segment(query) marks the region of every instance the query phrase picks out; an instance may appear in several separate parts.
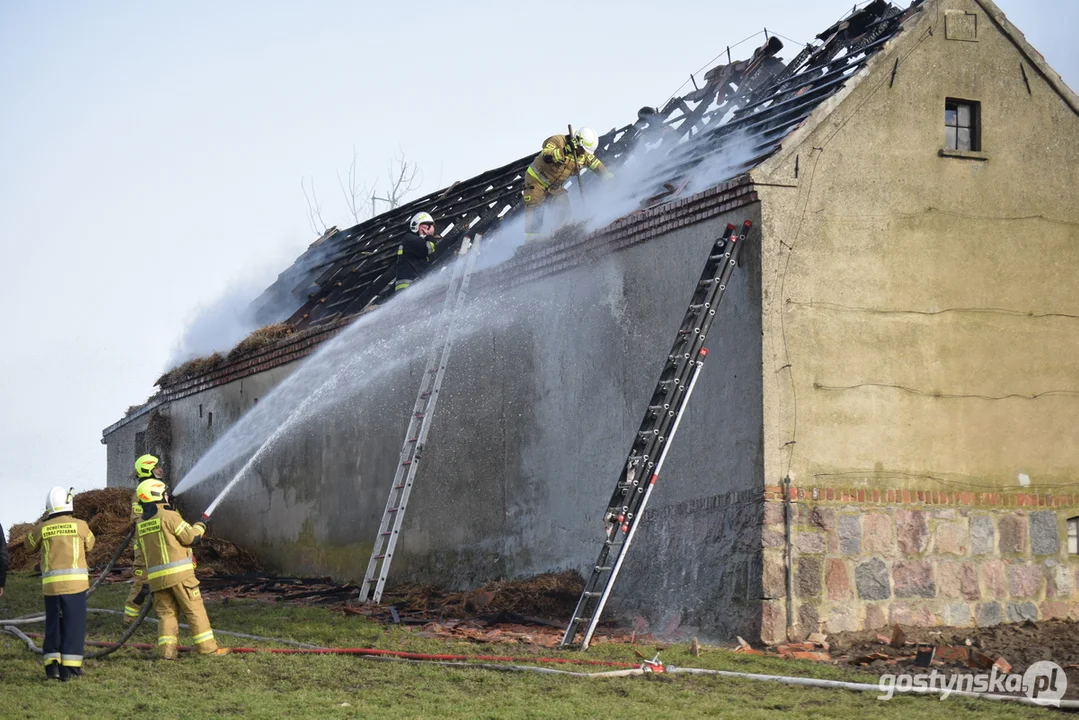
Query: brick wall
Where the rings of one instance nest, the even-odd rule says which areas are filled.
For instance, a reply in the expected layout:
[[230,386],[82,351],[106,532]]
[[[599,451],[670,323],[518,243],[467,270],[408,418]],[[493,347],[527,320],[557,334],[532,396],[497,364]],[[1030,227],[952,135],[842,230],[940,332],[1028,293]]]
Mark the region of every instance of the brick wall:
[[[794,634],[798,636],[822,629],[827,632],[878,628],[894,623],[917,626],[950,625],[955,626],[986,625],[1052,617],[1079,617],[1079,596],[1076,591],[1079,556],[1068,556],[1066,520],[1079,514],[1079,495],[1056,495],[1041,493],[994,493],[818,488],[791,488]],[[770,643],[786,637],[786,574],[783,488],[770,486],[765,490],[763,591],[764,599],[762,637]]]

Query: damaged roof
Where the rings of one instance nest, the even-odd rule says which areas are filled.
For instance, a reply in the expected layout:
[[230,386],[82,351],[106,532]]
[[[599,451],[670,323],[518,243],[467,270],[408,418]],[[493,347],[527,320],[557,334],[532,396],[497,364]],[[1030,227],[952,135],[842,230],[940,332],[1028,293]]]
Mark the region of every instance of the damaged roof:
[[[776,57],[784,43],[772,35],[746,59],[712,67],[704,76],[704,85],[681,97],[674,97],[651,114],[642,110],[635,122],[601,135],[597,156],[616,171],[631,157],[649,156],[648,180],[641,209],[670,201],[684,190],[695,168],[738,145],[738,160],[709,181],[717,185],[757,166],[780,148],[785,137],[802,124],[821,103],[832,96],[882,48],[922,6],[917,0],[904,10],[884,0],[874,0],[817,35],[815,40],[786,63]],[[345,230],[330,229],[315,242],[251,305],[260,324],[284,320],[299,329],[331,323],[361,312],[376,296],[388,290],[393,279],[397,246],[413,213],[424,210],[432,214],[440,227],[445,226],[434,263],[450,256],[467,233],[488,232],[520,210],[524,172],[534,158],[534,153],[429,194]],[[597,178],[583,175],[585,186]]]

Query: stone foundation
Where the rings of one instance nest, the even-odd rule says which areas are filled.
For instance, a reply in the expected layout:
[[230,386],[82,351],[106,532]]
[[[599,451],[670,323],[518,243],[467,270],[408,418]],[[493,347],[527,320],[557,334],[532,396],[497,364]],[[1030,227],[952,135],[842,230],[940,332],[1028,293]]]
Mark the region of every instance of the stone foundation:
[[[1079,515],[1079,496],[1056,496],[1033,493],[942,493],[937,491],[791,488],[793,583],[793,636],[819,631],[834,632],[879,628],[894,623],[915,626],[983,626],[1048,618],[1079,618],[1079,555],[1068,555],[1067,519]],[[775,643],[787,638],[785,534],[783,490],[773,486],[765,492],[762,640]]]

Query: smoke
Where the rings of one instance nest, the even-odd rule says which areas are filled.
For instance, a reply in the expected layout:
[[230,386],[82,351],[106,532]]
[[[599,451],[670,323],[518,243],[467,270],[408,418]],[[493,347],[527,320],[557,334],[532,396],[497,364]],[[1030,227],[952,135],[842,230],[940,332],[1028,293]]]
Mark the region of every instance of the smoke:
[[260,258],[260,263],[243,277],[233,281],[216,300],[196,309],[170,354],[166,369],[171,369],[191,359],[229,350],[253,331],[260,327],[287,319],[303,302],[306,279],[310,270],[322,262],[328,253],[328,244],[323,238],[314,243],[282,273],[274,277],[280,267],[295,257],[295,247],[283,247]]

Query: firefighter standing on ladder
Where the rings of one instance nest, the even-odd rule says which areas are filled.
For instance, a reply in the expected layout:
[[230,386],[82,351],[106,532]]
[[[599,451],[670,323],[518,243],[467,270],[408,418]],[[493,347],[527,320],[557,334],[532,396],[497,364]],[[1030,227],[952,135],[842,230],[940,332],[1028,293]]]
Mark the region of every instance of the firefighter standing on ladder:
[[590,170],[609,180],[613,175],[594,154],[598,146],[598,136],[591,127],[580,128],[572,135],[558,135],[547,138],[540,153],[536,157],[526,171],[523,194],[525,209],[525,241],[533,240],[539,236],[543,227],[543,204],[551,202],[557,214],[557,224],[565,221],[568,210],[568,197],[564,184],[572,176],[579,175],[582,169]]
[[170,505],[166,487],[160,478],[153,477],[140,483],[136,491],[143,510],[142,518],[137,525],[137,540],[146,569],[145,579],[153,593],[153,604],[159,620],[159,634],[158,645],[165,660],[176,660],[178,651],[178,612],[183,612],[189,622],[194,644],[200,654],[223,655],[229,653],[228,649],[218,647],[202,600],[198,582],[194,572],[194,561],[190,547],[198,543],[205,532],[205,524],[200,521],[191,526]]
[[397,258],[395,284],[395,293],[404,290],[420,276],[430,261],[430,257],[435,251],[440,237],[435,234],[434,218],[428,212],[418,212],[410,219],[409,232],[401,241],[397,250]]

